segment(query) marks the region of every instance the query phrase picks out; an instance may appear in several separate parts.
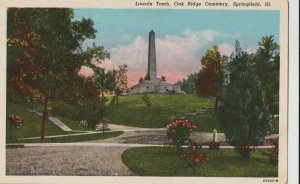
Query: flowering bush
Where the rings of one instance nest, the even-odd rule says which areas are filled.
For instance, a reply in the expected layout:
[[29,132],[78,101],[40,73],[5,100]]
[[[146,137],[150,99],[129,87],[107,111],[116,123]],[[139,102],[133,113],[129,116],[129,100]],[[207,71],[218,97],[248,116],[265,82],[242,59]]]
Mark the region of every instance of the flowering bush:
[[79,126],[82,127],[87,127],[88,125],[88,124],[86,120],[82,120],[79,122]]
[[273,164],[278,164],[278,150],[279,152],[278,147],[278,143],[279,139],[277,138],[278,139],[273,139],[271,140],[272,142],[273,147],[271,151],[271,154],[269,156],[270,162]]
[[197,143],[192,140],[190,140],[188,144],[188,149],[187,153],[184,153],[184,151],[181,151],[179,155],[180,160],[181,159],[185,159],[186,160],[188,165],[193,168],[194,171],[195,167],[199,165],[200,164],[206,164],[208,162],[208,158],[205,153],[201,151],[201,145]]
[[209,149],[219,149],[220,143],[218,142],[210,142],[209,145]]
[[175,119],[168,123],[166,127],[167,129],[167,135],[170,140],[171,138],[172,143],[176,148],[179,153],[182,149],[181,146],[183,145],[189,140],[190,134],[195,126],[193,126],[191,122],[190,122],[186,119]]
[[21,127],[22,122],[21,118],[19,116],[12,114],[13,115],[9,115],[9,120],[13,125],[17,126],[18,129],[20,125]]

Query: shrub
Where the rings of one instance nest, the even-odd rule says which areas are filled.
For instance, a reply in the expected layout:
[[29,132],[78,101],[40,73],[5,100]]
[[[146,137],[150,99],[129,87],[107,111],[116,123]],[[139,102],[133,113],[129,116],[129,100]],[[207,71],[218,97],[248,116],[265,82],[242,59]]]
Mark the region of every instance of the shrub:
[[185,159],[187,162],[188,166],[195,170],[195,166],[196,167],[201,164],[205,164],[208,162],[208,158],[205,153],[201,151],[201,145],[197,143],[192,140],[189,140],[187,152],[186,153],[182,150],[179,155],[180,160],[181,159]]
[[98,124],[96,124],[95,129],[97,131],[102,130],[104,133],[105,130],[109,130],[108,126],[109,120],[106,118],[102,118],[101,122],[100,120]]
[[275,165],[278,164],[278,152],[279,154],[278,145],[279,139],[277,138],[278,139],[273,139],[271,140],[272,142],[273,147],[269,156],[270,162]]
[[238,145],[240,146],[236,146],[236,150],[240,155],[242,158],[249,158],[250,156],[250,154],[251,150],[249,145]]
[[87,127],[88,125],[86,120],[81,120],[79,123],[79,127]]
[[85,118],[79,118],[79,113],[80,115],[79,108],[74,105],[69,104],[65,102],[59,101],[54,101],[49,105],[53,108],[51,108],[51,113],[55,116],[59,116],[66,117],[73,120],[81,120]]
[[170,140],[171,138],[172,143],[176,148],[179,153],[182,149],[181,146],[182,146],[189,140],[190,136],[190,134],[195,126],[194,127],[190,121],[186,119],[175,119],[168,123],[166,127],[167,127],[167,135]]
[[209,145],[209,149],[213,149],[214,150],[219,149],[220,143],[216,142],[210,142]]
[[228,143],[236,147],[236,149],[242,157],[250,157],[250,146],[255,146],[260,145],[267,133],[268,129],[269,115],[266,107],[263,102],[262,89],[255,75],[251,56],[240,49],[237,42],[236,54],[232,55],[228,67],[229,71],[229,82],[225,88],[223,100],[222,99],[223,104],[220,109],[219,117]]
[[152,105],[152,101],[149,95],[145,94],[141,97],[143,101],[143,103],[146,105],[144,106],[151,107]]
[[94,129],[96,124],[98,124],[99,120],[103,119],[105,107],[104,103],[105,103],[107,99],[105,98],[100,98],[100,100],[86,100],[84,105],[83,103],[79,108],[79,112],[77,116],[78,119],[85,119],[87,122],[89,127]]

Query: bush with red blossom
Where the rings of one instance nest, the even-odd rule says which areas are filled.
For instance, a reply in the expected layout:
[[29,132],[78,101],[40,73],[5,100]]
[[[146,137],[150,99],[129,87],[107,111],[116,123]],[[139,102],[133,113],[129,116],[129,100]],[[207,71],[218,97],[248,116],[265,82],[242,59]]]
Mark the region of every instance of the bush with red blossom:
[[18,127],[19,128],[21,126],[22,122],[21,118],[19,116],[12,114],[13,115],[9,115],[9,122]]
[[187,162],[188,166],[193,168],[194,171],[196,169],[194,168],[198,166],[201,164],[205,164],[208,162],[208,158],[205,153],[201,151],[201,145],[197,143],[192,140],[190,140],[188,144],[188,148],[186,152],[183,151],[183,150],[180,152],[179,157],[181,159],[185,159]]
[[175,146],[178,152],[179,152],[182,150],[182,146],[186,144],[190,137],[190,134],[195,126],[194,127],[190,121],[186,119],[175,119],[168,123],[166,127],[167,129],[167,135],[170,140],[171,138],[171,144]]

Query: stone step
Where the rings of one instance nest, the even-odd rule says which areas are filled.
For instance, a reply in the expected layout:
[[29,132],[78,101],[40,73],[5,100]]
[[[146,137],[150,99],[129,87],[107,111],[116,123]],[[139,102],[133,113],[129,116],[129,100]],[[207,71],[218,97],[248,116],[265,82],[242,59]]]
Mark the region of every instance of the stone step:
[[[67,131],[68,132],[73,130],[70,128],[62,122],[57,118],[55,117],[51,117],[51,115],[48,119],[57,126],[64,131]],[[43,116],[43,113],[36,111],[38,110],[31,109],[27,109],[28,112],[34,113],[39,116]]]
[[59,118],[53,117],[49,117],[48,119],[53,123],[64,131],[72,131],[72,129],[70,128],[58,119]]

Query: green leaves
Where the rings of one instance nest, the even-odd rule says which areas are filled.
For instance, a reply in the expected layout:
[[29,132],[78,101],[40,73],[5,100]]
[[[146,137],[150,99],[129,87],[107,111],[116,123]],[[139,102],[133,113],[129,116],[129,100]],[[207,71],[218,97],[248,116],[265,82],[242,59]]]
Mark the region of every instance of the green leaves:
[[272,35],[270,36],[264,36],[258,44],[260,46],[254,56],[253,60],[256,74],[263,91],[264,102],[268,108],[268,110],[272,115],[279,114],[279,77],[280,57],[279,46],[274,40]]
[[[76,102],[86,106],[85,99],[92,99],[92,101],[99,100],[99,87],[95,81],[86,80],[77,74],[82,65],[87,65],[92,66],[91,60],[95,58],[97,62],[109,57],[109,54],[105,51],[103,47],[94,45],[93,48],[89,48],[84,52],[82,48],[82,43],[87,39],[94,39],[96,30],[93,27],[93,20],[84,18],[80,21],[76,21],[72,22],[73,14],[73,10],[65,8],[8,8],[8,27],[7,48],[8,58],[7,62],[8,68],[8,87],[14,90],[19,91],[24,95],[33,96],[38,98],[44,102],[43,127],[44,127],[47,111],[47,104],[48,100],[59,99],[70,102]],[[96,114],[102,117],[104,103],[98,103],[98,106],[91,110],[91,116],[97,118]],[[42,129],[42,137],[44,137],[44,128]]]
[[[269,114],[263,100],[263,90],[258,77],[256,74],[256,68],[253,55],[250,55],[241,49],[238,41],[237,40],[235,52],[229,59],[228,66],[229,81],[225,88],[223,100],[223,106],[220,110],[219,116],[228,142],[238,148],[243,147],[246,151],[250,145],[259,145],[264,138],[268,130]],[[239,153],[242,155],[245,153],[241,152]]]
[[80,78],[77,74],[82,65],[92,66],[91,62],[92,58],[99,62],[109,57],[109,53],[106,52],[103,47],[94,45],[93,47],[83,51],[81,47],[83,42],[87,39],[94,39],[96,30],[93,27],[93,21],[90,19],[85,19],[72,21],[73,15],[73,10],[65,8],[8,8],[8,36],[7,40],[8,50],[8,86],[17,90],[22,90],[24,95],[32,95],[32,90],[38,90],[43,96],[50,88],[53,92],[51,98],[71,98],[71,95],[80,96],[78,93],[86,94],[85,89],[80,87],[86,86],[90,90],[89,94],[93,94],[97,86],[93,86],[89,84],[83,84],[87,81]]
[[205,54],[202,58],[201,60],[202,68],[199,73],[198,75],[197,88],[200,93],[209,96],[216,97],[215,106],[215,110],[217,110],[218,103],[218,99],[222,96],[222,92],[224,80],[224,65],[227,59],[227,57],[225,56],[221,56],[220,52],[218,50],[218,46],[213,46],[212,50],[207,50]]

